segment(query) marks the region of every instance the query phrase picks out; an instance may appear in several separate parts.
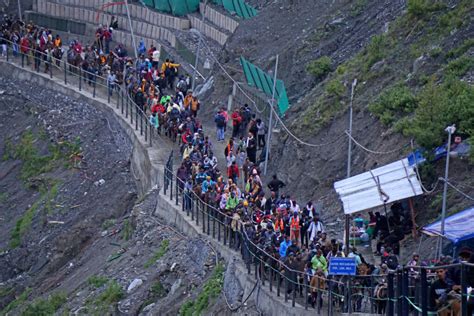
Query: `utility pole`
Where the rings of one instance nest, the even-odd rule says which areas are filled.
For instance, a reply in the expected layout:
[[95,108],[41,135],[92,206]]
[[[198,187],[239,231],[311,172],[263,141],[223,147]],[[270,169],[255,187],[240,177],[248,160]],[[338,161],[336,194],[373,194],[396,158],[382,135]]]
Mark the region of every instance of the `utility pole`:
[[265,150],[264,176],[265,175],[267,174],[267,170],[268,160],[271,144],[271,139],[273,127],[272,126],[272,115],[274,107],[275,99],[276,88],[277,76],[278,67],[279,59],[279,55],[276,55],[276,62],[275,66],[273,83],[272,94],[272,98],[270,102],[270,113],[268,126],[268,130],[267,141]]
[[18,17],[20,21],[22,21],[22,17],[21,4],[21,0],[18,0]]
[[[355,88],[357,84],[357,78],[353,80],[351,91],[349,114],[348,147],[347,169],[346,178],[349,178],[351,174],[351,165],[352,145],[352,138],[351,140],[352,135],[353,113],[353,100],[355,92]],[[349,252],[350,240],[350,215],[346,214],[345,217],[345,250],[346,256]]]
[[[193,73],[192,87],[191,88],[194,94],[194,92],[196,79],[197,73],[197,69],[199,61],[199,57],[203,40],[201,31],[199,31],[199,40],[197,49],[196,54],[195,63]],[[205,12],[207,5],[207,0],[204,0],[203,7],[203,9],[201,13],[201,24],[202,30],[204,27],[205,16]]]
[[445,227],[446,207],[448,178],[449,170],[450,152],[452,133],[453,135],[456,130],[455,123],[454,125],[449,126],[444,130],[449,133],[448,134],[448,139],[447,152],[445,169],[444,182],[443,192],[442,205],[441,230],[441,236],[439,252],[439,257],[441,257],[442,253],[444,236],[445,234]]
[[134,53],[136,60],[138,60],[138,56],[137,51],[138,47],[137,47],[133,30],[133,28],[132,24],[127,0],[125,0],[125,3],[127,15],[129,23],[132,40],[133,47]]

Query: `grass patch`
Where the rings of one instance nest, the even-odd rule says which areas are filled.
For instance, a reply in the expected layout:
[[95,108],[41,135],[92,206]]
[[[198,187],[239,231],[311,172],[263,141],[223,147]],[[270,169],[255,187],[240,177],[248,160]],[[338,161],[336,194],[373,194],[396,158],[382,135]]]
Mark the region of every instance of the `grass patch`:
[[7,201],[9,196],[7,192],[3,192],[1,193],[0,194],[0,203],[3,203]]
[[169,240],[163,240],[161,243],[159,248],[155,253],[144,265],[145,269],[151,267],[154,263],[155,265],[156,261],[163,257],[166,253],[168,249],[169,245]]
[[466,40],[459,46],[450,50],[446,55],[447,58],[456,58],[461,56],[465,53],[472,47],[474,46],[474,39],[472,38]]
[[418,18],[424,18],[428,16],[432,12],[440,10],[446,7],[446,5],[440,2],[435,2],[431,0],[408,0],[408,6],[407,4],[408,13],[412,16]]
[[12,292],[13,294],[14,288],[12,287],[4,287],[0,288],[0,298],[10,295]]
[[15,248],[21,245],[21,239],[23,235],[27,233],[31,226],[34,217],[41,206],[44,202],[44,211],[50,214],[52,211],[52,203],[56,197],[58,193],[60,183],[58,181],[50,180],[45,184],[41,185],[39,189],[40,191],[40,196],[38,200],[34,202],[32,206],[25,212],[21,218],[17,220],[15,227],[11,233],[10,244],[11,249]]
[[94,275],[94,276],[89,277],[87,281],[89,285],[96,289],[101,287],[107,283],[109,279],[107,277],[103,276],[98,276]]
[[28,231],[31,226],[32,221],[34,216],[39,208],[44,199],[44,195],[42,195],[26,212],[21,218],[17,220],[15,227],[12,233],[11,232],[10,247],[12,249],[18,247],[21,243],[21,239],[24,234]]
[[133,227],[130,222],[129,219],[125,219],[123,223],[122,232],[122,238],[127,241],[130,239],[133,233]]
[[167,292],[161,282],[157,281],[151,286],[150,291],[151,295],[155,298],[160,298],[166,296]]
[[31,178],[50,171],[54,169],[58,164],[59,161],[71,158],[71,156],[80,152],[80,138],[76,138],[74,142],[63,141],[56,144],[49,145],[48,150],[50,154],[41,155],[35,145],[38,139],[34,136],[32,131],[28,130],[23,133],[21,137],[18,145],[14,146],[11,142],[11,140],[7,140],[3,157],[3,160],[7,160],[11,158],[22,160],[21,177],[24,182]]
[[94,300],[88,303],[87,312],[93,311],[92,315],[107,315],[111,314],[110,311],[110,307],[115,308],[117,303],[126,295],[120,285],[114,280],[108,282],[106,289]]
[[67,301],[67,297],[65,293],[56,293],[45,299],[39,299],[34,302],[30,305],[29,304],[21,316],[27,316],[54,315],[57,310]]
[[31,289],[27,288],[14,300],[7,305],[1,312],[0,310],[0,315],[6,315],[11,311],[15,309],[20,306],[24,306],[22,305],[27,301],[28,297],[31,292]]
[[105,220],[102,224],[102,229],[105,230],[106,230],[111,227],[115,225],[116,223],[116,219],[109,219]]
[[179,311],[179,315],[185,316],[200,315],[208,308],[211,301],[219,296],[222,290],[223,284],[224,271],[224,267],[222,264],[218,264],[215,268],[213,274],[210,278],[204,285],[202,290],[199,294],[195,300],[187,302],[181,306]]
[[332,62],[331,58],[327,56],[324,56],[310,62],[307,67],[307,71],[314,76],[319,79],[324,77],[326,75],[331,71],[331,66]]
[[351,11],[351,16],[354,17],[362,13],[365,8],[367,4],[367,0],[356,0],[352,6]]

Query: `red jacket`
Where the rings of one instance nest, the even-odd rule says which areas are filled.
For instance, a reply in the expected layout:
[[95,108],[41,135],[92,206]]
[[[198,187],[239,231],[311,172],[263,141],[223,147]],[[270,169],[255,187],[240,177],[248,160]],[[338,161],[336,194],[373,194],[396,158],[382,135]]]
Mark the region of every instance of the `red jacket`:
[[241,123],[242,119],[242,118],[238,112],[233,112],[231,116],[233,126],[239,125]]
[[228,171],[228,176],[229,178],[233,178],[234,176],[239,177],[239,169],[237,165],[238,164],[233,164],[228,168],[227,173]]

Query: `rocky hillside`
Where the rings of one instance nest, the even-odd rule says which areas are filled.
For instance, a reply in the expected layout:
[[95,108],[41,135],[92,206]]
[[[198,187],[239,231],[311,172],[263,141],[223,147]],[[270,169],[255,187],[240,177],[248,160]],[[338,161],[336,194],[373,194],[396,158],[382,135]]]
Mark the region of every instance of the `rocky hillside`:
[[[2,118],[0,150],[0,315],[51,315],[55,314],[96,315],[138,314],[143,315],[169,315],[198,313],[210,307],[225,312],[227,308],[224,301],[213,304],[212,300],[221,293],[225,268],[216,251],[200,238],[188,238],[169,226],[162,224],[154,214],[158,192],[154,190],[137,199],[137,191],[130,168],[131,140],[111,114],[88,103],[86,99],[76,99],[25,81],[19,81],[2,74],[0,81],[0,114]],[[228,298],[237,302],[241,294],[240,284],[227,272],[226,277],[233,294]]]
[[[423,148],[429,153],[434,147],[442,145],[446,139],[445,127],[453,123],[458,127],[457,135],[464,140],[471,138],[474,132],[473,49],[474,26],[472,19],[474,8],[472,1],[459,0],[443,1],[416,0],[402,1],[316,1],[310,7],[306,1],[253,1],[260,9],[259,17],[242,23],[222,53],[221,60],[235,78],[245,83],[243,75],[239,71],[238,58],[242,55],[267,71],[273,68],[276,54],[280,54],[279,77],[284,79],[292,106],[283,119],[287,126],[298,140],[280,127],[281,132],[274,138],[271,169],[289,184],[288,191],[303,203],[311,199],[324,201],[327,219],[336,214],[341,217],[340,205],[332,189],[333,182],[346,177],[348,140],[344,133],[348,128],[348,112],[352,80],[357,79],[354,101],[353,135],[360,144],[371,150],[388,153],[370,153],[358,146],[353,147],[352,174],[356,174],[404,157],[411,151],[411,139],[415,148]],[[456,159],[452,166],[450,177],[464,192],[472,195],[472,161]],[[424,213],[418,218],[418,224],[422,225],[436,217],[440,209],[440,184],[434,193],[417,199],[416,208]],[[422,175],[423,182],[427,188],[443,174],[444,160],[425,165]],[[473,202],[451,191],[447,205],[450,212],[460,210]],[[218,83],[214,96],[224,101],[224,95],[230,93],[230,84]],[[218,82],[229,82],[223,75]]]

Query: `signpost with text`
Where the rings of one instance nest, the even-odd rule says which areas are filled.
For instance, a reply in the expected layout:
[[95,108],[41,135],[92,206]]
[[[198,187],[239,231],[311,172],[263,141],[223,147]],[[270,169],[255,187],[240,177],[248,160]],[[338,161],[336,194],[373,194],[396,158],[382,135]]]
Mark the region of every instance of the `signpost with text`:
[[329,274],[332,275],[356,275],[356,263],[355,258],[333,257],[330,258],[329,267]]

